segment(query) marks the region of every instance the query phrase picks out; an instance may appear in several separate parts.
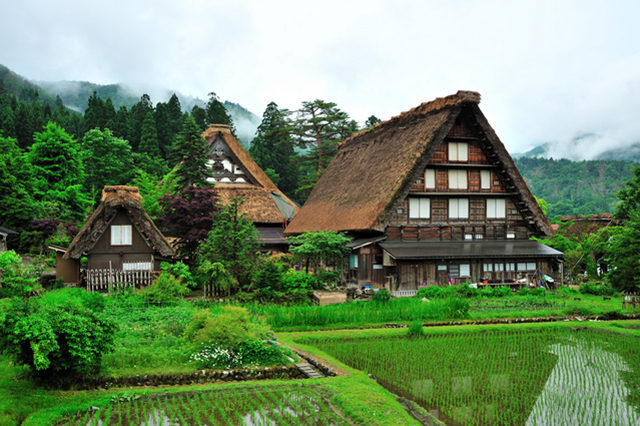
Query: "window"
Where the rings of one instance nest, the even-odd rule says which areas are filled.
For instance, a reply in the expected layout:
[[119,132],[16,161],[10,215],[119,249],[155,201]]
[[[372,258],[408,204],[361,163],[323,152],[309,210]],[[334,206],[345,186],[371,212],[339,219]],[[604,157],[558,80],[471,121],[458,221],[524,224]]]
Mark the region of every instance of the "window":
[[349,257],[349,263],[350,269],[358,269],[358,255],[356,254],[351,254]]
[[465,234],[464,239],[467,240],[473,240],[473,234]]
[[425,188],[428,189],[433,189],[436,187],[435,182],[435,170],[433,169],[425,169]]
[[480,174],[481,180],[481,189],[491,189],[490,181],[491,179],[491,174],[490,170],[481,170]]
[[437,268],[438,271],[447,271],[447,265],[438,265]]
[[430,198],[409,198],[409,219],[426,219],[430,218]]
[[505,270],[508,271],[515,271],[515,264],[513,263],[506,263],[505,266]]
[[485,263],[483,266],[483,270],[486,272],[492,272],[493,270],[493,264],[491,263]]
[[507,239],[515,239],[516,236],[515,231],[507,231],[506,236]]
[[504,271],[504,264],[500,263],[495,263],[494,266],[494,268],[496,272],[500,272]]
[[111,225],[111,245],[132,245],[132,240],[131,225]]
[[123,262],[122,267],[124,272],[125,271],[130,271],[147,270],[151,271],[152,269],[152,262]]
[[536,264],[535,262],[531,262],[523,263],[525,262],[521,263],[518,263],[517,266],[517,270],[520,271],[535,271],[536,269]]
[[467,170],[449,170],[449,189],[467,189]]
[[449,153],[449,161],[462,162],[468,162],[468,143],[459,142],[461,143],[453,142],[448,143]]
[[487,211],[486,216],[489,219],[502,218],[506,218],[506,199],[486,199],[486,207]]
[[478,240],[482,240],[483,238],[483,234],[475,234],[475,239]]
[[461,199],[453,198],[449,200],[449,219],[469,219],[469,199]]
[[462,276],[460,277],[470,276],[470,265],[468,264],[451,264],[453,265],[449,265],[449,267],[450,275],[455,277]]

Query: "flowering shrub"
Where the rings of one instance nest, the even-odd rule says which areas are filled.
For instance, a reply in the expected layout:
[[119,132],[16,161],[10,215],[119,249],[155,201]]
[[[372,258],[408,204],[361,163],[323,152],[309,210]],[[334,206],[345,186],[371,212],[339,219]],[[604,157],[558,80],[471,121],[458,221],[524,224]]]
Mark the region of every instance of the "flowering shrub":
[[230,368],[244,365],[243,364],[243,357],[241,352],[237,352],[230,349],[224,348],[215,343],[202,343],[200,346],[199,352],[193,353],[188,361],[196,363],[198,368],[209,368],[213,369],[220,368]]

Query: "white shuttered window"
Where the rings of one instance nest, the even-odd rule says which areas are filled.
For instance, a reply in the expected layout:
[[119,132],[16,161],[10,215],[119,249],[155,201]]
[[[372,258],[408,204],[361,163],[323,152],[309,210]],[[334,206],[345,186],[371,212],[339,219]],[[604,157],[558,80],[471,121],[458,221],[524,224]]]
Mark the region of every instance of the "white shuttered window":
[[481,170],[480,175],[481,173],[481,189],[491,189],[490,180],[491,182],[491,174],[490,170]]
[[131,245],[132,243],[131,225],[111,225],[111,245]]
[[465,142],[451,142],[448,144],[449,152],[449,161],[462,162],[468,162],[468,144]]
[[467,170],[449,170],[449,189],[467,189]]
[[436,187],[435,182],[435,170],[433,169],[425,169],[425,188],[428,189],[433,189]]
[[409,219],[426,219],[430,218],[430,198],[409,198]]
[[449,219],[469,219],[469,199],[464,199],[453,198],[449,200]]
[[489,219],[502,218],[506,218],[506,199],[487,199],[486,202],[487,212],[486,217]]

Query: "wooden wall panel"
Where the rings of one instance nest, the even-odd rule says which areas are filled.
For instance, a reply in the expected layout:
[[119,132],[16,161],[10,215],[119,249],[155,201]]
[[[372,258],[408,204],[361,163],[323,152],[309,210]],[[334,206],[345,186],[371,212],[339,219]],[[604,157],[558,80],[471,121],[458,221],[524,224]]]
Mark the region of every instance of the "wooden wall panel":
[[482,222],[486,219],[486,214],[485,199],[483,198],[470,198],[470,220],[473,222]]
[[473,192],[474,191],[480,191],[480,171],[478,170],[469,170],[468,177],[468,183],[469,191]]
[[436,151],[433,155],[429,160],[429,162],[434,163],[445,163],[448,161],[447,158],[447,147],[446,143],[441,143],[436,150]]
[[447,199],[443,198],[431,198],[431,214],[433,222],[446,222],[448,219],[448,203]]
[[506,192],[506,188],[503,185],[498,174],[494,171],[492,171],[491,176],[491,188],[492,192]]
[[448,170],[446,169],[437,169],[436,172],[436,190],[439,191],[447,192],[449,189],[448,174]]

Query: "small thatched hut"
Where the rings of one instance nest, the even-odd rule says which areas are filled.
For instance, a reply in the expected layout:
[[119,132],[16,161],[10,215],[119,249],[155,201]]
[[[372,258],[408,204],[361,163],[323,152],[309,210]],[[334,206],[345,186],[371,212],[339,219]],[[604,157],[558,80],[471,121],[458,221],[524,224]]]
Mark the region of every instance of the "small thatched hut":
[[209,142],[209,164],[214,172],[214,177],[210,180],[215,184],[223,203],[227,203],[233,198],[242,198],[245,202],[241,209],[256,226],[264,243],[264,250],[286,251],[287,247],[284,230],[300,208],[278,189],[233,136],[228,125],[212,124],[202,135]]
[[74,262],[78,269],[80,257],[87,255],[88,261],[87,270],[109,269],[114,270],[159,270],[159,262],[171,259],[174,255],[174,250],[143,208],[141,195],[136,187],[122,186],[108,186],[103,189],[102,201],[73,240],[62,257],[64,261]]
[[497,285],[551,274],[554,262],[561,258],[562,253],[528,239],[533,236],[544,236],[551,233],[551,227],[505,148],[479,108],[480,94],[461,90],[456,94],[425,103],[396,117],[353,135],[340,145],[337,153],[298,214],[287,229],[286,234],[297,234],[309,231],[343,231],[354,237],[348,278],[360,284],[385,285],[395,290],[414,290],[421,286],[467,281]]

